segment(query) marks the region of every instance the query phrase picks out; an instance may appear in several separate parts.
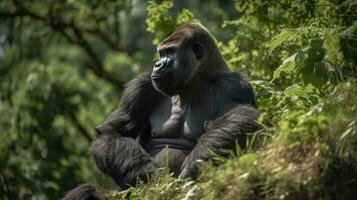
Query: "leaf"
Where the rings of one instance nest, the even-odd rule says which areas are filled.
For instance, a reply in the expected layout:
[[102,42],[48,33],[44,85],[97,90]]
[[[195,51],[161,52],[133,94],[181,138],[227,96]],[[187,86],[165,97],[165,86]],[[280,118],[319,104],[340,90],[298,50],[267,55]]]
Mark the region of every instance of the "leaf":
[[318,88],[317,88],[311,84],[307,84],[305,87],[305,92],[308,94],[319,94],[319,92]]
[[284,41],[293,39],[294,38],[297,36],[297,31],[293,30],[284,29],[282,32],[277,35],[273,37],[272,41],[268,44],[269,52],[269,56],[275,48],[281,45]]
[[177,25],[179,26],[189,22],[199,22],[199,21],[195,19],[195,17],[193,13],[187,9],[183,9],[179,15],[178,16],[176,22]]
[[297,85],[293,85],[288,87],[284,90],[284,94],[288,96],[295,96],[304,97],[305,99],[309,99],[309,96],[301,86]]
[[349,0],[345,1],[345,2],[341,4],[340,8],[344,6],[348,6],[350,8],[353,6],[357,5],[357,0]]
[[317,63],[315,63],[314,70],[315,73],[324,77],[324,78],[328,78],[329,77],[336,71],[332,65],[327,61],[325,60],[323,60]]
[[347,130],[341,135],[340,140],[344,140],[347,136],[354,136],[352,135],[356,134],[357,122],[355,121],[353,121],[349,123],[347,127]]
[[302,69],[300,70],[303,80],[306,85],[311,84],[315,87],[319,89],[325,85],[329,79],[333,81],[334,76],[336,76],[336,72],[333,66],[328,62],[324,60],[319,61],[313,64],[309,64]]
[[342,37],[352,37],[350,38],[356,37],[357,21],[357,20],[352,24],[353,25],[349,27],[345,30],[339,34]]
[[306,57],[304,51],[300,51],[298,52],[284,60],[282,64],[275,70],[273,76],[273,80],[274,80],[281,77],[280,76],[282,72],[291,73],[296,69],[297,65],[301,63],[302,59],[303,61],[305,57]]

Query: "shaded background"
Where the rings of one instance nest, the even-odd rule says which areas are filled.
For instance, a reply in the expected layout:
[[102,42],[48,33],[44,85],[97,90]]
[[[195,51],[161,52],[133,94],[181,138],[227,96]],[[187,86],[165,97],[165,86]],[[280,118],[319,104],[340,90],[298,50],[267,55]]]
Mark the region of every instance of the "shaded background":
[[[269,81],[273,79],[278,87],[285,88],[293,81],[303,86],[310,84],[323,94],[326,84],[334,84],[347,78],[356,76],[356,31],[357,1],[328,0],[310,1],[297,0],[269,1],[248,0],[244,1],[216,0],[165,1],[153,0],[87,0],[80,1],[70,0],[63,1],[51,0],[1,0],[0,5],[0,199],[56,199],[62,196],[64,192],[83,182],[95,182],[105,187],[111,186],[113,182],[97,171],[88,151],[91,141],[95,134],[94,129],[118,104],[124,84],[140,73],[150,70],[157,56],[155,45],[181,24],[191,21],[200,21],[216,36],[219,46],[232,69],[239,71],[253,80]],[[280,72],[274,72],[290,55],[298,55],[289,60],[292,64],[282,67]],[[269,102],[259,102],[264,113],[269,111]]]

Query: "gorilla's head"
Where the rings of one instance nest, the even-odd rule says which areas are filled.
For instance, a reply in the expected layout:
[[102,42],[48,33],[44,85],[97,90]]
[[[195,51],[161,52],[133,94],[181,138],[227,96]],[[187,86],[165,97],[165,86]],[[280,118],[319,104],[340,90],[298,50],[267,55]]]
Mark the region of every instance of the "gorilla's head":
[[227,70],[226,65],[218,49],[214,39],[206,28],[199,24],[193,23],[189,23],[180,27],[160,44],[157,49],[161,58],[155,63],[151,76],[153,84],[156,89],[162,93],[169,96],[180,94],[194,77],[201,76],[212,75],[218,71]]

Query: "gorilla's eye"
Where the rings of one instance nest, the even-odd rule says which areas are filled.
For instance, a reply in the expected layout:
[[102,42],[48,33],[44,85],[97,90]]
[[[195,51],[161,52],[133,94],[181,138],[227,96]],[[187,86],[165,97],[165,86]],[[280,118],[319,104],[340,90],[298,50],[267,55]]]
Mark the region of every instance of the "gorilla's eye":
[[167,55],[171,55],[175,53],[175,49],[173,48],[168,48],[166,49],[165,50]]
[[166,57],[171,55],[175,53],[176,49],[173,47],[169,47],[161,49],[159,51],[159,56],[162,57]]
[[203,49],[201,45],[199,44],[194,44],[193,47],[193,51],[196,56],[197,60],[198,59],[202,58],[203,54]]

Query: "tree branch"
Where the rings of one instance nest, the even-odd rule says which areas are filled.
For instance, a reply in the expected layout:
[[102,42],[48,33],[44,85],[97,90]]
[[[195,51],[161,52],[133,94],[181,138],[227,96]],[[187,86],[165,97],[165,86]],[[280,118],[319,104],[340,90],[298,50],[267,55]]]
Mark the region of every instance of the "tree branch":
[[102,63],[93,50],[88,43],[84,38],[79,29],[73,24],[71,24],[72,31],[73,31],[77,39],[77,43],[87,54],[91,62],[91,65],[89,65],[93,72],[98,76],[103,78],[114,85],[115,85],[121,89],[123,89],[124,82],[118,80],[113,77],[113,76],[103,69],[102,64]]
[[[82,30],[76,26],[73,22],[67,23],[58,18],[51,15],[47,16],[41,16],[34,13],[23,7],[19,2],[15,1],[15,5],[18,7],[12,12],[6,12],[0,11],[0,18],[10,18],[23,17],[27,16],[40,21],[49,26],[54,30],[58,32],[69,41],[69,43],[78,45],[87,55],[89,60],[90,65],[88,65],[89,69],[97,75],[98,77],[103,79],[120,89],[123,89],[124,82],[117,79],[104,69],[102,61],[99,58],[88,42],[83,36],[85,32],[98,35],[100,38],[113,48],[114,45],[117,51],[118,50],[117,45],[113,42],[101,32],[98,30]],[[69,29],[75,34],[75,39],[70,36],[65,30]]]
[[3,180],[4,184],[6,190],[4,191],[3,191],[8,198],[9,199],[13,199],[15,197],[13,192],[11,190],[8,184],[7,179],[5,175],[1,169],[0,170],[1,179]]
[[117,43],[111,39],[111,38],[107,36],[97,27],[97,28],[93,30],[91,29],[85,29],[85,32],[95,35],[97,35],[106,45],[107,43],[107,46],[116,51],[120,51],[118,50],[124,51],[124,49],[120,49]]
[[73,112],[70,112],[69,114],[69,118],[70,117],[72,122],[74,125],[82,135],[86,138],[88,142],[91,142],[93,138],[90,135],[84,126],[80,123],[78,119]]
[[119,22],[118,18],[117,13],[115,10],[113,14],[114,20],[114,29],[115,37],[115,41],[117,45],[118,47],[119,45],[120,38],[119,29]]

